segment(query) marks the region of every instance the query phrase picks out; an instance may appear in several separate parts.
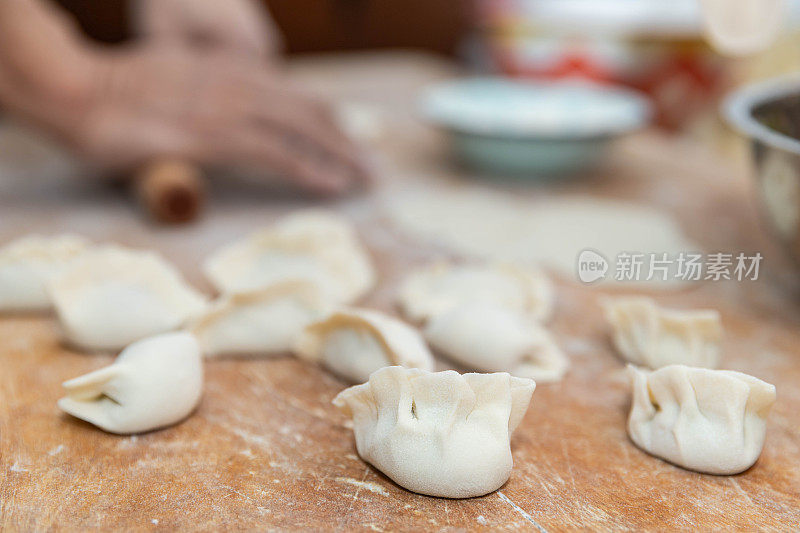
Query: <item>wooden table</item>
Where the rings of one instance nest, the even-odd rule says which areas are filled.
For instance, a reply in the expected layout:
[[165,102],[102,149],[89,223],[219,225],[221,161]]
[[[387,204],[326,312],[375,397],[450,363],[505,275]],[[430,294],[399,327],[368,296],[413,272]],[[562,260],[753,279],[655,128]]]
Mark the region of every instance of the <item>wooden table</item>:
[[[602,292],[561,279],[553,329],[573,364],[564,382],[537,387],[531,408],[511,441],[515,467],[508,483],[499,492],[471,500],[436,499],[406,492],[357,457],[349,423],[329,402],[344,385],[317,367],[291,358],[208,361],[204,399],[194,416],[173,428],[137,436],[113,436],[57,411],[62,381],[108,364],[112,356],[75,353],[60,347],[56,323],[51,318],[7,317],[0,320],[0,529],[288,529],[391,530],[508,528],[533,530],[800,529],[800,317],[794,273],[764,234],[757,218],[746,169],[687,141],[645,133],[621,143],[594,176],[553,187],[557,193],[578,192],[640,200],[676,214],[689,235],[710,250],[761,251],[765,257],[760,281],[747,283],[706,283],[685,291],[657,296],[662,303],[720,308],[725,325],[724,364],[776,384],[779,398],[770,415],[764,452],[755,467],[739,476],[719,477],[691,473],[646,455],[632,444],[624,430],[630,394],[621,363],[611,349],[597,303]],[[97,239],[159,249],[182,268],[191,281],[207,289],[196,265],[209,251],[303,203],[233,187],[217,190],[205,220],[187,228],[160,228],[142,220],[125,196],[64,175],[81,171],[37,140],[4,125],[0,139],[0,240],[31,232],[76,231]],[[381,175],[393,181],[411,175],[438,177],[459,175],[446,161],[438,137],[412,120],[411,111],[418,87],[451,74],[449,67],[427,58],[407,55],[377,55],[334,60],[311,60],[296,66],[296,77],[335,98],[371,103],[382,111],[385,134],[373,143]],[[381,272],[381,284],[365,304],[391,311],[394,286],[410,266],[424,263],[433,251],[398,234],[385,220],[375,194],[330,205],[356,220]]]

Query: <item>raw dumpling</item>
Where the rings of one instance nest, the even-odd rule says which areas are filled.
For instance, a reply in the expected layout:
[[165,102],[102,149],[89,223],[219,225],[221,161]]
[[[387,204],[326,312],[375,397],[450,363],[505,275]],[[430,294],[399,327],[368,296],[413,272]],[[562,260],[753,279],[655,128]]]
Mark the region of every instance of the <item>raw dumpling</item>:
[[434,349],[470,369],[485,372],[506,371],[515,376],[534,379],[538,382],[551,382],[560,380],[569,368],[568,360],[547,331],[536,321],[500,306],[470,303],[457,306],[431,319],[424,331],[425,337]]
[[395,365],[432,370],[434,363],[433,357],[418,331],[407,324],[392,317],[373,311],[361,309],[341,309],[326,318],[307,327],[296,342],[295,353],[301,358],[320,362],[335,374],[353,383],[365,382],[373,372],[383,367]]
[[499,305],[541,321],[548,319],[552,311],[554,295],[551,283],[542,273],[534,269],[525,269],[511,264],[457,265],[441,262],[411,275],[401,289],[399,300],[404,315],[410,320],[421,322],[445,312],[460,304],[469,303],[481,303]]
[[33,235],[11,242],[0,250],[0,311],[49,311],[52,307],[52,302],[47,289],[48,283],[89,246],[89,242],[81,237],[67,235],[48,237]]
[[93,424],[111,433],[126,434],[145,432],[177,423],[186,417],[195,409],[202,395],[203,375],[201,358],[198,344],[191,334],[184,332],[159,335],[136,342],[124,349],[112,365],[63,383],[67,395],[58,402],[59,408],[71,415]]
[[714,370],[677,365],[666,366],[654,371],[643,371],[629,364],[628,369],[632,382],[633,392],[632,406],[628,421],[628,432],[634,443],[646,452],[682,467],[704,473],[726,475],[739,473],[751,467],[757,460],[763,447],[767,415],[776,398],[776,391],[774,386],[746,374],[724,370]]
[[299,212],[289,216],[272,226],[256,232],[244,239],[221,249],[210,257],[204,267],[207,277],[222,294],[247,292],[267,287],[277,282],[289,280],[306,280],[318,285],[327,299],[340,303],[351,303],[371,289],[375,282],[375,274],[367,252],[359,242],[352,226],[337,215],[323,211],[311,210]]
[[509,478],[513,464],[510,448],[510,438],[528,408],[535,386],[532,380],[513,377],[506,373],[461,375],[454,371],[433,372],[389,366],[372,374],[368,382],[344,390],[332,402],[345,413],[352,416],[357,449],[360,456],[404,488],[425,495],[453,498],[466,498],[484,495],[500,488]]
[[225,296],[204,316],[191,327],[192,332],[196,335],[205,356],[210,357],[226,354],[257,355],[273,355],[291,351],[295,340],[307,325],[326,315],[327,307],[315,285],[301,281],[289,281],[251,292]]
[[673,364],[683,364],[700,367],[715,368],[718,363],[722,330],[721,320],[718,312],[714,310],[671,310],[660,308],[649,298],[633,297],[608,300],[604,304],[606,318],[612,327],[613,340],[617,350],[627,361],[654,369]]
[[75,345],[89,350],[118,350],[136,340],[182,327],[189,319],[199,316],[207,306],[205,298],[186,283],[176,269],[155,253],[109,246],[90,250],[74,261],[64,273],[53,280],[49,289],[67,341]]

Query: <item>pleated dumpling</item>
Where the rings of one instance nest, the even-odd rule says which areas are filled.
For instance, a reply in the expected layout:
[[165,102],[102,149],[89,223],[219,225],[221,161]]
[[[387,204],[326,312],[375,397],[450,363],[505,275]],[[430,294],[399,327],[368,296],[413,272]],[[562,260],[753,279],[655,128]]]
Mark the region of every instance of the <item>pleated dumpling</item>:
[[404,488],[425,495],[453,498],[466,498],[484,495],[500,488],[509,478],[513,465],[509,439],[528,408],[535,386],[532,380],[513,377],[506,373],[486,374],[459,374],[453,370],[435,373],[399,367],[389,367],[374,372],[367,383],[346,389],[334,399],[334,404],[352,418],[357,450],[362,459],[370,463]]
[[418,331],[402,321],[375,311],[351,308],[338,310],[327,317],[308,326],[296,341],[295,354],[304,359],[319,362],[343,379],[355,383],[365,382],[373,372],[383,367],[397,365],[432,370],[434,365],[433,357]]
[[449,358],[471,370],[483,372],[508,372],[514,376],[534,379],[538,382],[552,382],[560,380],[568,369],[569,362],[548,331],[535,320],[501,306],[477,303],[467,303],[455,307],[432,318],[424,330],[425,337],[433,348]]
[[52,301],[47,289],[49,282],[66,268],[68,264],[87,249],[89,242],[80,236],[66,235],[48,237],[36,235],[32,235],[13,241],[0,249],[0,311],[24,312],[39,311],[49,311],[52,307]]
[[755,463],[763,449],[767,414],[777,398],[774,386],[749,375],[738,372],[673,365],[650,371],[641,370],[629,364],[628,369],[633,389],[632,405],[628,421],[628,432],[634,443],[646,452],[684,468],[704,473],[727,475],[743,472]]
[[643,297],[625,298],[609,299],[604,304],[606,318],[612,329],[612,336],[615,347],[626,360],[635,364],[655,369],[674,364],[711,368],[718,366],[722,329],[721,320],[718,312],[714,310],[672,310],[660,308],[653,300]]
[[351,224],[334,213],[316,210],[298,212],[287,217],[270,227],[257,231],[244,239],[229,245],[214,253],[204,265],[206,275],[219,292],[224,294],[247,292],[264,288],[281,281],[294,280],[304,280],[317,284],[326,298],[339,303],[351,303],[371,289],[375,282],[375,274],[368,253],[360,243]]
[[172,425],[184,419],[195,409],[202,395],[203,378],[202,363],[198,344],[191,334],[184,332],[159,335],[135,342],[123,350],[112,365],[65,382],[66,396],[59,400],[58,405],[64,412],[93,424],[108,432],[122,434],[140,433]]
[[111,246],[93,249],[81,255],[59,276],[51,282],[50,291],[66,340],[73,345],[90,350],[118,350],[131,343],[149,336],[170,331],[183,326],[187,321],[200,315],[207,306],[206,299],[184,281],[179,272],[156,253]]
[[204,355],[210,357],[225,355],[249,355],[268,356],[290,352],[296,339],[306,326],[324,316],[329,308],[315,285],[302,281],[287,281],[278,283],[267,288],[245,293],[224,296],[202,317],[189,328],[197,337]]
[[472,264],[456,265],[445,262],[440,262],[412,274],[405,282],[400,290],[399,301],[403,313],[409,320],[423,322],[465,303],[473,303],[497,305],[544,322],[552,313],[554,295],[551,282],[538,270],[510,264]]

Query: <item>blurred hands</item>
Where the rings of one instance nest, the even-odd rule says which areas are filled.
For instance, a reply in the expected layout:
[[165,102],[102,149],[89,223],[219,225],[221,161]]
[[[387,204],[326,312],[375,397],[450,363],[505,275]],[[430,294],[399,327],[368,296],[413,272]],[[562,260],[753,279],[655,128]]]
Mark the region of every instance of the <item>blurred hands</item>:
[[341,193],[365,181],[368,175],[360,161],[357,147],[340,131],[329,108],[294,86],[276,69],[254,59],[221,50],[200,50],[177,46],[172,47],[146,45],[121,52],[105,54],[98,58],[96,88],[89,108],[72,130],[72,145],[92,160],[108,165],[130,167],[160,156],[178,157],[208,165],[234,165],[291,182],[310,192],[322,194]]
[[270,56],[268,18],[261,16],[251,0],[142,0],[143,40],[136,45],[118,49],[100,47],[87,42],[51,2],[42,0],[0,0],[0,104],[61,138],[93,162],[118,169],[131,168],[163,157],[220,167],[245,167],[248,173],[297,185],[307,191],[323,194],[341,193],[364,182],[368,178],[355,145],[340,131],[331,109],[293,85],[274,63],[264,60]]
[[137,29],[142,36],[152,42],[159,42],[163,44],[203,46],[228,49],[264,56],[272,54],[278,46],[280,41],[279,33],[265,11],[252,0],[138,0],[135,12]]

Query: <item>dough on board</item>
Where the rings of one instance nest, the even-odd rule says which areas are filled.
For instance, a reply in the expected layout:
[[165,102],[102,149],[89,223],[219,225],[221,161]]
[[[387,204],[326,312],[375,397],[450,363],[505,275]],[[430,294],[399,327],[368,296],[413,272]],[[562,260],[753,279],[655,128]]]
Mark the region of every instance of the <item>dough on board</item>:
[[211,309],[191,326],[190,330],[197,336],[204,356],[239,355],[269,356],[289,352],[297,338],[306,326],[326,315],[330,306],[323,298],[316,286],[306,281],[285,281],[254,291],[224,296],[214,303]]
[[301,280],[312,282],[318,286],[326,298],[337,303],[352,303],[373,287],[376,276],[368,253],[360,242],[352,225],[335,213],[318,210],[307,210],[293,213],[271,226],[255,232],[243,239],[226,246],[214,253],[204,264],[204,270],[208,278],[220,293],[227,294],[246,292],[265,288],[282,281]]
[[[389,191],[384,201],[386,213],[396,228],[406,236],[471,257],[494,262],[498,261],[540,265],[553,270],[568,279],[576,279],[576,261],[581,251],[591,249],[600,253],[612,265],[611,274],[602,283],[615,283],[613,265],[619,253],[634,252],[643,254],[642,272],[647,273],[651,253],[674,255],[680,252],[702,250],[684,236],[678,223],[666,213],[647,206],[628,202],[589,197],[528,199],[523,196],[507,194],[482,185],[425,182],[420,185],[404,184],[402,189]],[[657,277],[649,281],[644,278],[636,284],[660,289],[677,288],[685,284],[670,271],[665,281]]]
[[551,316],[555,294],[551,282],[539,270],[510,263],[475,262],[458,265],[446,262],[439,262],[413,272],[402,285],[398,300],[403,313],[410,319],[425,323],[424,335],[433,348],[468,369],[481,372],[508,372],[515,376],[534,379],[538,382],[560,381],[568,367],[568,360],[541,323]]
[[606,318],[612,329],[612,338],[617,351],[629,362],[654,369],[669,365],[680,364],[699,367],[716,368],[718,364],[723,330],[719,313],[715,310],[674,310],[661,308],[651,299],[643,297],[626,297],[606,300],[603,305]]
[[497,304],[541,321],[547,320],[552,312],[554,294],[551,282],[537,269],[506,263],[471,263],[458,265],[442,261],[413,272],[404,282],[399,293],[399,303],[404,315],[411,321],[422,322],[462,304],[469,303]]
[[50,292],[65,338],[71,344],[88,350],[118,350],[135,341],[182,327],[187,321],[200,315],[207,307],[206,298],[186,283],[180,273],[159,255],[150,251],[136,250],[113,246],[92,248],[81,255],[60,275],[51,282]]
[[48,283],[61,273],[71,262],[88,248],[89,242],[82,237],[71,235],[48,236],[30,235],[11,242],[0,248],[0,311],[22,312],[47,311],[52,308],[52,300],[48,291]]
[[304,359],[319,362],[338,376],[353,383],[365,382],[373,372],[383,367],[397,365],[432,370],[434,366],[434,360],[420,333],[413,327],[397,319],[375,311],[363,309],[340,309],[322,320],[308,326],[298,339],[295,348],[295,354]]
[[760,456],[764,443],[767,414],[777,398],[774,386],[749,375],[727,370],[714,370],[677,365],[666,366],[654,371],[641,370],[629,364],[628,368],[633,390],[632,405],[628,420],[628,433],[635,444],[646,452],[684,468],[704,473],[727,475],[740,473],[751,467]]
[[184,332],[159,335],[135,342],[123,350],[112,365],[65,382],[66,396],[59,400],[58,405],[64,412],[93,424],[108,432],[122,434],[139,433],[172,425],[184,419],[195,409],[202,395],[203,379],[202,362],[198,344],[191,334]]
[[461,375],[454,371],[433,372],[395,367],[382,368],[371,375],[368,382],[344,390],[332,402],[346,414],[352,417],[357,449],[360,456],[404,488],[417,493],[448,498],[466,498],[484,495],[500,488],[509,478],[513,465],[510,444],[511,435],[527,411],[535,386],[532,380],[513,377],[506,373]]
[[536,321],[525,315],[502,306],[473,302],[456,306],[430,320],[424,331],[425,337],[434,349],[469,369],[482,372],[508,372],[514,376],[534,379],[538,382],[556,382],[563,377],[569,366],[569,361],[546,329]]

